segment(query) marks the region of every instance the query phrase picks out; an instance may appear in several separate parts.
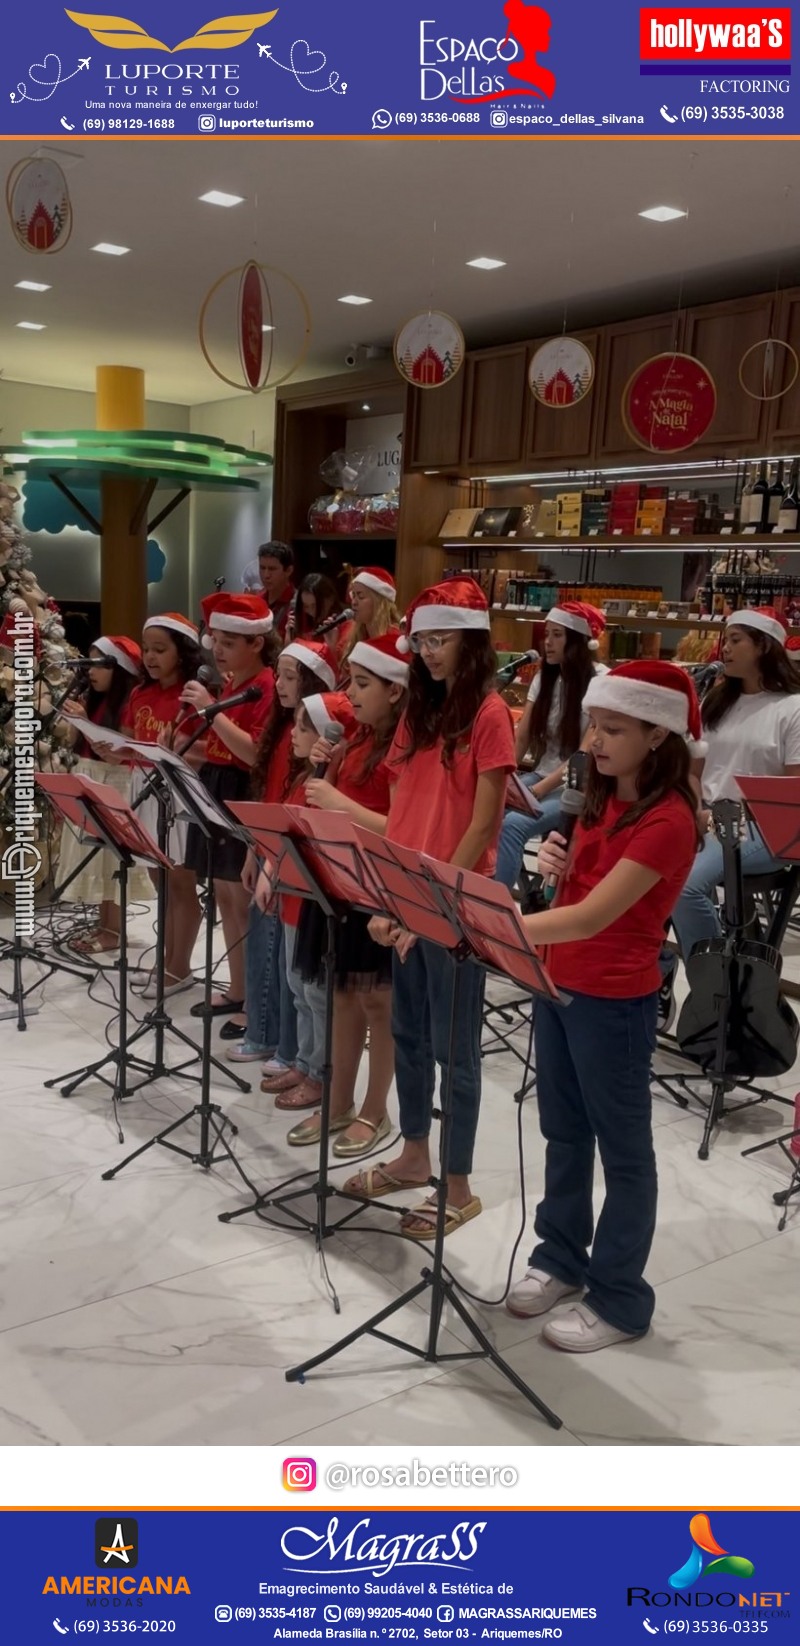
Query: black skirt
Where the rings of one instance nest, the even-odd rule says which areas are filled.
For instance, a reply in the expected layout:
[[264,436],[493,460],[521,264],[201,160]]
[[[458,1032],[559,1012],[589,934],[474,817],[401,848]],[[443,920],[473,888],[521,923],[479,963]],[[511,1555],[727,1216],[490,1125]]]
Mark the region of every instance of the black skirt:
[[[198,775],[211,796],[221,804],[231,801],[248,800],[250,788],[250,772],[234,765],[224,765],[207,762],[201,766]],[[234,836],[224,836],[214,840],[212,859],[212,878],[234,882],[240,879],[246,856],[246,846]],[[187,836],[185,866],[195,872],[200,879],[206,879],[208,839],[196,824],[189,824]]]
[[[369,915],[360,911],[345,910],[336,927],[335,958],[335,985],[338,990],[363,991],[391,986],[392,972],[392,949],[374,943],[367,930]],[[294,965],[306,982],[319,982],[323,980],[323,956],[326,943],[326,920],[317,904],[304,901],[297,930]]]

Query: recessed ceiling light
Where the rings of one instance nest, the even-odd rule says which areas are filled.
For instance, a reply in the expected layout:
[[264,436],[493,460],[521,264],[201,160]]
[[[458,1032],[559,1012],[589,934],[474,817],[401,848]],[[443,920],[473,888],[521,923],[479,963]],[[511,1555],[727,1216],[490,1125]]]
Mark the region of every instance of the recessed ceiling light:
[[369,403],[362,403],[362,411],[368,412],[372,409]]
[[667,206],[657,206],[639,213],[640,217],[659,222],[664,222],[688,216],[688,212]]
[[342,303],[357,306],[370,304],[373,300],[367,297],[351,294],[341,297],[338,301]]
[[276,329],[274,325],[270,324],[262,324],[262,332],[272,332]]
[[211,190],[198,198],[203,202],[222,207],[232,207],[243,202],[245,198],[222,191],[216,190]]
[[101,242],[90,248],[97,252],[114,256],[119,256],[127,254],[131,248],[111,243]]
[[486,257],[482,257],[467,261],[467,266],[473,267],[483,270],[494,270],[506,266],[506,262]]
[[26,280],[22,280],[16,283],[16,288],[36,292],[44,292],[52,288],[50,285],[33,281]]
[[25,329],[37,331],[46,329],[45,324],[24,321],[17,324],[18,329]]

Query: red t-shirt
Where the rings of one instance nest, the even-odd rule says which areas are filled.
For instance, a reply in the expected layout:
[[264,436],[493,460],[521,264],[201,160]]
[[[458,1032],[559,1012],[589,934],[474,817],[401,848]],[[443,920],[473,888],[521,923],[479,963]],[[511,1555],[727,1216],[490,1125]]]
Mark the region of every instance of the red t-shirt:
[[263,803],[281,803],[285,798],[292,756],[292,720],[288,721],[271,753],[264,784]]
[[578,904],[623,858],[663,873],[656,885],[613,924],[588,940],[550,946],[543,955],[554,982],[563,990],[604,998],[638,998],[658,991],[661,980],[658,960],[664,937],[664,926],[682,890],[697,851],[696,822],[685,800],[672,793],[630,826],[610,835],[610,830],[629,805],[610,799],[602,822],[589,829],[578,823],[573,838],[571,860],[558,899],[560,909]]
[[[279,915],[285,927],[296,928],[299,921],[304,899],[290,894],[282,894],[279,900]],[[302,777],[296,782],[286,797],[285,804],[303,808],[306,804],[306,786],[307,776],[304,772]]]
[[371,729],[358,730],[352,742],[343,745],[344,752],[334,768],[330,779],[338,791],[370,811],[386,816],[389,811],[391,796],[391,779],[387,761],[380,759],[371,771],[365,771],[373,746],[374,735]]
[[[393,793],[386,837],[446,862],[450,861],[472,821],[478,778],[484,773],[497,770],[512,771],[516,769],[513,726],[509,710],[502,698],[493,690],[482,702],[471,727],[448,768],[443,762],[441,742],[413,754],[410,760],[402,758],[409,745],[405,716],[401,721],[387,759]],[[493,876],[496,862],[496,840],[474,865],[475,872]]]
[[[179,715],[185,711],[186,705],[181,704],[180,697],[183,690],[183,682],[178,681],[165,689],[156,681],[149,684],[135,687],[126,706],[125,717],[125,726],[131,730],[134,740],[146,743],[156,743],[160,734],[171,729]],[[186,730],[184,722],[180,731]]]
[[[274,692],[274,676],[272,668],[264,668],[239,688],[228,681],[223,683],[223,696],[232,695],[238,690],[251,685],[260,687],[261,697],[257,700],[240,704],[226,712],[226,717],[236,726],[247,733],[257,742],[268,716]],[[217,734],[212,720],[207,742],[205,758],[208,763],[223,765],[233,765],[242,770],[249,770],[247,763],[238,759]]]

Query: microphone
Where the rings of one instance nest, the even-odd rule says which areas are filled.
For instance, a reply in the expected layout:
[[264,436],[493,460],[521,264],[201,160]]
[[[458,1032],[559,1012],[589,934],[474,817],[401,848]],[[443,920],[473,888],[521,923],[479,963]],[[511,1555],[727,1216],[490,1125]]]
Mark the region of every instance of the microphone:
[[[341,741],[344,735],[344,728],[340,723],[331,721],[324,725],[321,735],[326,741],[336,745]],[[330,760],[326,759],[317,763],[312,774],[315,779],[321,779],[325,777]]]
[[101,659],[78,657],[67,660],[67,668],[72,669],[89,668],[102,666]]
[[214,579],[214,589],[216,593],[221,592],[226,582],[226,578],[223,576]]
[[[586,802],[585,787],[588,771],[589,756],[584,751],[578,751],[569,759],[567,767],[567,781],[560,802],[561,808],[558,826],[558,832],[563,835],[569,846],[576,824],[583,814]],[[559,876],[550,875],[546,882],[544,895],[548,904],[554,900],[559,881]]]
[[219,683],[219,678],[216,670],[211,664],[203,664],[197,669],[196,679],[202,684],[207,687],[216,687]]
[[230,696],[198,710],[193,711],[210,720],[229,709],[244,703],[256,701],[262,697],[262,687],[251,685]]
[[496,685],[500,688],[510,685],[524,666],[540,661],[540,654],[535,650],[530,650],[509,661],[498,670],[496,676]]
[[329,618],[315,628],[312,632],[312,638],[320,638],[334,629],[353,619],[354,615],[353,609],[348,607],[338,614]]

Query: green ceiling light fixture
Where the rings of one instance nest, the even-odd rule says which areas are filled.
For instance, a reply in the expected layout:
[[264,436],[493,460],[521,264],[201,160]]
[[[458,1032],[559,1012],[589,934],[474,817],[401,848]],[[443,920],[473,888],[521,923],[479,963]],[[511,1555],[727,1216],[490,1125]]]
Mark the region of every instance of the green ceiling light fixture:
[[[102,367],[98,369],[97,389],[98,428],[94,430],[34,431],[23,434],[21,442],[0,449],[3,469],[50,480],[69,501],[92,532],[101,537],[101,619],[104,632],[138,636],[147,614],[146,539],[194,491],[257,490],[261,474],[272,467],[272,457],[210,436],[144,428],[144,377],[136,368]],[[91,480],[100,481],[101,517],[98,521],[72,489]],[[172,488],[174,495],[148,520],[151,502],[158,489]]]

